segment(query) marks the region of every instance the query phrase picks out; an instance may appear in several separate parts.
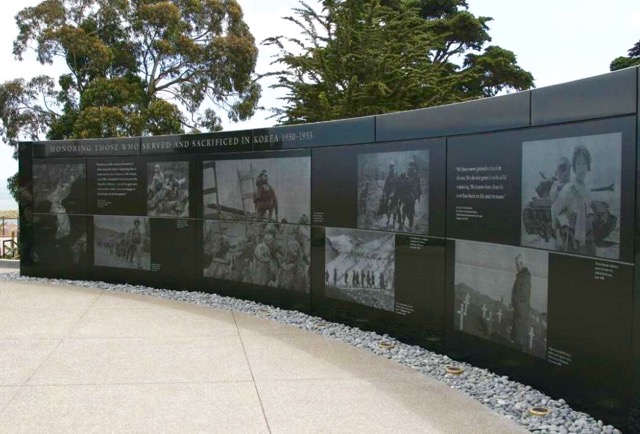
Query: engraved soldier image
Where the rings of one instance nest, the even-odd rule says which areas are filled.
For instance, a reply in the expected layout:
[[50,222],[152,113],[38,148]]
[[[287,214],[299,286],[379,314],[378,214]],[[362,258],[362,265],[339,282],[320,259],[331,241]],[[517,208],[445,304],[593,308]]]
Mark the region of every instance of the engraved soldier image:
[[551,179],[552,182],[549,188],[549,197],[552,202],[556,200],[560,192],[564,187],[570,181],[571,169],[571,164],[567,158],[561,157],[558,163],[554,178]]
[[267,171],[263,169],[256,179],[256,188],[253,201],[254,201],[256,213],[259,220],[263,220],[265,216],[270,220],[275,218],[275,221],[278,221],[278,204],[276,192],[269,183]]
[[262,238],[262,242],[256,245],[250,265],[249,273],[252,277],[251,283],[266,286],[277,286],[276,278],[278,270],[278,265],[275,258],[275,238],[270,228],[265,230]]
[[522,348],[526,348],[528,342],[530,301],[531,293],[531,275],[524,264],[522,253],[515,256],[515,265],[517,272],[515,281],[513,285],[511,297],[511,304],[513,312],[512,317],[511,341]]
[[377,231],[367,231],[352,229],[326,228],[325,237],[325,273],[333,272],[333,281],[325,283],[325,296],[332,298],[351,302],[393,312],[395,308],[395,290],[393,277],[395,272],[395,235]]
[[229,242],[227,237],[223,236],[217,239],[212,240],[213,244],[212,249],[211,261],[204,273],[206,276],[221,279],[228,279],[231,275],[231,258]]
[[361,189],[359,199],[359,211],[366,213],[367,209],[367,201],[369,194],[369,182],[366,182],[363,188]]
[[189,184],[188,180],[189,170],[188,162],[183,161],[181,162],[167,162],[147,163],[148,174],[147,179],[147,216],[174,217],[189,217]]
[[151,193],[155,194],[159,193],[162,189],[164,185],[164,175],[159,164],[154,164],[153,177],[149,186],[149,189]]
[[389,225],[391,217],[393,217],[394,226],[396,217],[395,213],[397,201],[396,189],[397,181],[397,175],[395,171],[395,163],[392,161],[389,166],[387,175],[384,182],[382,199],[379,206],[378,211],[379,214],[386,215],[386,224]]
[[95,215],[94,220],[94,265],[99,266],[145,270],[151,270],[150,224],[149,218],[143,217],[117,216],[107,216]]
[[522,208],[522,222],[521,245],[526,246],[599,257],[619,259],[620,229],[621,167],[621,133],[612,133],[523,143]]
[[289,290],[295,290],[298,288],[305,288],[308,283],[308,265],[306,260],[300,243],[295,240],[291,239],[286,243],[286,249],[280,264],[280,269],[278,273],[278,283],[280,287]]
[[454,288],[454,308],[453,327],[455,331],[471,335],[542,358],[546,357],[547,341],[549,252],[542,250],[468,241],[456,240],[455,245]]
[[428,219],[429,213],[428,194],[429,150],[415,150],[417,151],[385,152],[358,155],[358,181],[359,185],[358,210],[358,228],[428,234]]
[[247,283],[263,286],[275,287],[298,292],[309,292],[310,288],[309,270],[310,266],[310,232],[308,227],[268,222],[245,222],[205,221],[204,262],[203,277]]
[[262,158],[234,160],[203,161],[203,187],[204,217],[228,220],[236,220],[301,224],[309,224],[310,206],[310,176],[311,170],[310,157],[284,157],[280,158]]
[[556,239],[557,249],[561,251],[581,253],[588,255],[595,255],[595,247],[593,231],[593,214],[591,194],[585,183],[587,174],[591,169],[591,156],[588,150],[582,145],[578,145],[573,151],[572,164],[574,175],[573,181],[561,190],[551,207],[551,220]]
[[134,225],[127,234],[128,249],[127,256],[127,260],[131,263],[135,262],[136,268],[142,269],[141,261],[141,257],[142,235],[140,229],[140,221],[138,217],[134,221]]

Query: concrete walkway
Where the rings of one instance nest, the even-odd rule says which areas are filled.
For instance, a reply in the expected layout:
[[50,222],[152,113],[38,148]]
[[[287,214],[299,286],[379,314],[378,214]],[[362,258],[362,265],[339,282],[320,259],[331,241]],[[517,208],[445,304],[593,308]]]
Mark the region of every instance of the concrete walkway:
[[141,432],[262,432],[285,433],[329,432],[514,433],[526,431],[463,394],[407,368],[363,350],[281,324],[251,316],[142,296],[46,284],[0,282],[0,433]]

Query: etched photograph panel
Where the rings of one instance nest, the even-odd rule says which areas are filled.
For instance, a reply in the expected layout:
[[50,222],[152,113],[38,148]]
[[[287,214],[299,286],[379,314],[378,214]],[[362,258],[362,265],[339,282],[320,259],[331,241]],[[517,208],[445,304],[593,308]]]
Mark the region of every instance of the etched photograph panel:
[[325,296],[332,298],[351,302],[393,312],[395,308],[395,235],[387,233],[352,229],[326,228],[325,237]]
[[155,217],[189,217],[189,163],[186,161],[165,161],[161,162],[147,162],[147,215]]
[[310,230],[308,226],[255,222],[235,222],[210,220],[204,222],[203,259],[203,277],[285,289],[303,293],[310,293]]
[[70,163],[66,164],[33,164],[33,184],[34,212],[39,213],[64,214],[83,214],[86,210],[86,167],[84,163]]
[[94,216],[94,265],[97,266],[143,270],[150,270],[151,260],[150,219],[146,217],[126,216],[99,216]]
[[204,161],[203,166],[203,195],[204,217],[234,220],[267,221],[296,224],[309,224],[310,206],[310,157],[284,157],[277,158]]
[[30,260],[35,265],[39,264],[48,265],[85,265],[87,250],[86,216],[59,214],[33,214],[33,228],[34,234]]
[[621,175],[621,157],[622,133],[611,133],[558,139],[524,142],[522,146],[522,220],[521,245],[525,246],[605,258],[620,259]]
[[547,339],[548,285],[549,267],[548,252],[537,250],[500,245],[458,240],[455,244],[454,330],[469,334],[542,358],[546,357]]
[[385,152],[362,154],[358,155],[358,215],[357,226],[361,229],[371,229],[413,233],[428,234],[429,230],[429,150],[418,150],[417,151]]

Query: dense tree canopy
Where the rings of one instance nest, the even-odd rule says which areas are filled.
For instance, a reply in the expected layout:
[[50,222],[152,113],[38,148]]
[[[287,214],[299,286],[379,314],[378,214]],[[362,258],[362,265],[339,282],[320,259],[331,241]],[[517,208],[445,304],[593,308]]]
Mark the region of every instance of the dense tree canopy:
[[13,53],[19,61],[32,52],[41,64],[46,65],[58,60],[65,64],[69,71],[56,78],[42,75],[27,81],[20,78],[0,84],[0,137],[12,146],[21,138],[35,139],[44,137],[51,139],[86,138],[180,133],[184,131],[217,130],[221,129],[219,111],[226,112],[233,121],[247,119],[255,112],[261,89],[253,77],[257,56],[257,48],[236,0],[45,0],[36,6],[23,9],[15,18],[20,31],[14,42]]
[[280,36],[269,38],[263,43],[278,46],[279,52],[274,62],[284,68],[267,74],[278,79],[272,87],[283,90],[284,107],[273,109],[280,122],[288,124],[362,116],[438,105],[495,95],[501,91],[522,90],[533,86],[533,76],[518,66],[515,54],[498,46],[486,46],[490,39],[487,24],[492,18],[473,16],[464,0],[323,0],[315,7],[303,2],[286,19],[296,24],[302,33],[300,38]]
[[610,70],[614,71],[629,67],[634,66],[640,65],[640,41],[638,41],[633,47],[628,50],[628,56],[622,56],[618,57],[611,62],[610,66]]

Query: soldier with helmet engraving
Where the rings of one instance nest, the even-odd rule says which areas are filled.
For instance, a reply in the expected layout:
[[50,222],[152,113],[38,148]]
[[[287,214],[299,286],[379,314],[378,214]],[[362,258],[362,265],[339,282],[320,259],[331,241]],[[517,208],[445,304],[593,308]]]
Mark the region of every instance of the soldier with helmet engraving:
[[552,227],[555,232],[558,250],[589,255],[595,255],[595,244],[593,234],[593,212],[591,206],[592,200],[590,190],[586,184],[586,177],[591,169],[591,154],[584,145],[578,145],[573,150],[571,166],[574,174],[573,180],[563,187],[551,207]]

